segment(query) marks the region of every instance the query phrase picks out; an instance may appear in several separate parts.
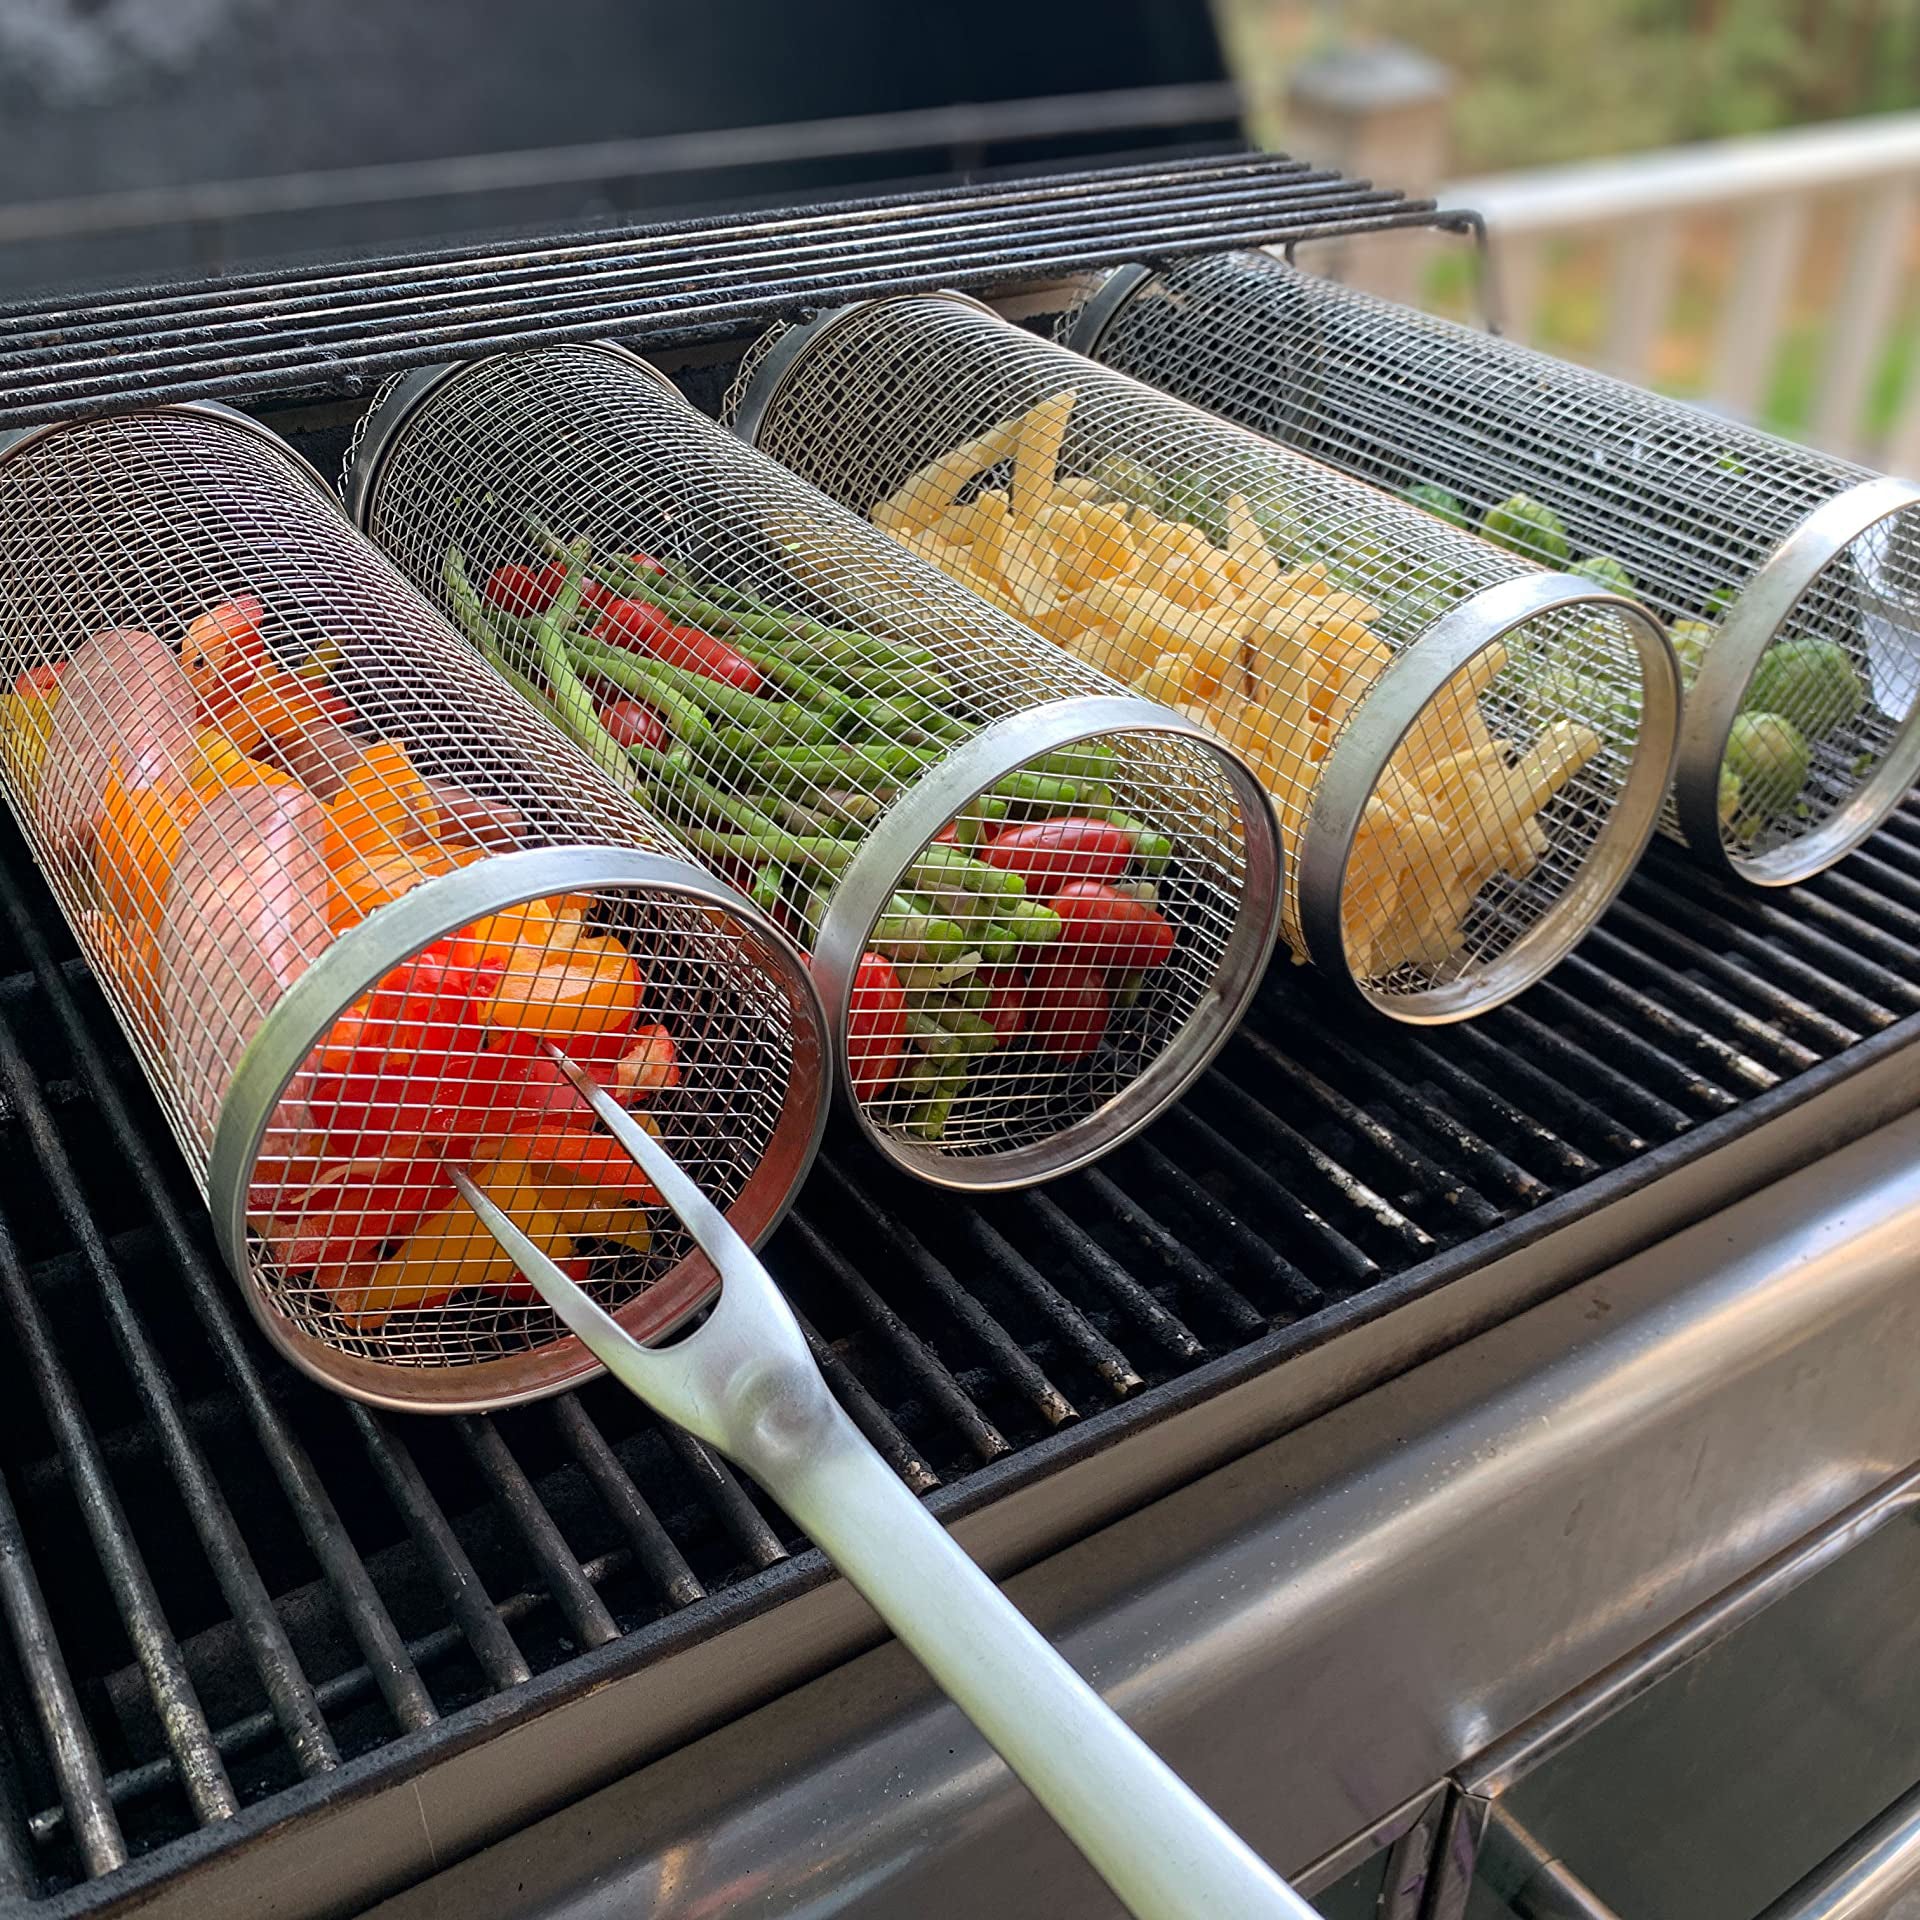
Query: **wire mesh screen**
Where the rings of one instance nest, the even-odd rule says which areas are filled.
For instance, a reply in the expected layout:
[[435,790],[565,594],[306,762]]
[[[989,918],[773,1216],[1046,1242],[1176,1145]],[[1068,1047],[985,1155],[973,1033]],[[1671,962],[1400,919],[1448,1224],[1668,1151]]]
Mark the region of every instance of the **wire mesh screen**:
[[[392,1386],[391,1375],[475,1367],[474,1391],[495,1396],[589,1366],[456,1197],[445,1168],[461,1164],[610,1307],[659,1306],[708,1280],[670,1216],[561,1078],[544,1045],[557,1043],[638,1110],[744,1230],[765,1231],[810,1153],[818,1110],[818,1011],[784,941],[686,863],[682,846],[501,684],[348,523],[315,475],[250,421],[179,409],[29,435],[0,464],[0,780],[220,1222],[245,1219],[235,1261],[271,1332],[335,1382],[401,1400],[467,1392],[443,1379]],[[222,1158],[237,1125],[245,1164]]]
[[[1389,488],[1552,566],[1572,565],[1641,598],[1669,623],[1685,677],[1716,710],[1690,716],[1685,752],[1711,753],[1707,841],[1716,855],[1753,878],[1797,879],[1838,857],[1895,804],[1920,767],[1920,490],[1891,488],[1864,469],[1478,332],[1298,272],[1263,254],[1202,258],[1141,279],[1086,345],[1103,362]],[[1724,631],[1732,646],[1718,671],[1702,672]]]
[[[974,590],[1085,658],[1218,732],[1259,769],[1275,805],[1286,863],[1285,935],[1295,954],[1343,965],[1377,1006],[1414,1019],[1461,1017],[1507,997],[1559,956],[1612,895],[1649,832],[1674,728],[1670,659],[1646,622],[1583,581],[1535,593],[1539,570],[1419,511],[1027,333],[966,301],[936,297],[879,301],[835,315],[804,339],[771,336],[741,371],[733,413],[756,444]],[[1317,889],[1314,836],[1342,812],[1331,890]],[[1402,712],[1376,743],[1339,751],[1358,715]]]
[[396,392],[365,441],[350,489],[367,529],[566,730],[622,773],[709,860],[808,945],[843,1040],[847,1087],[873,1137],[918,1172],[960,1184],[1007,1185],[1061,1170],[1120,1138],[1175,1094],[1227,1032],[1260,974],[1278,900],[1273,828],[1251,777],[1178,717],[1129,701],[1126,725],[1112,720],[1116,683],[971,598],[720,429],[630,355],[588,345],[498,359],[455,370],[406,407]]

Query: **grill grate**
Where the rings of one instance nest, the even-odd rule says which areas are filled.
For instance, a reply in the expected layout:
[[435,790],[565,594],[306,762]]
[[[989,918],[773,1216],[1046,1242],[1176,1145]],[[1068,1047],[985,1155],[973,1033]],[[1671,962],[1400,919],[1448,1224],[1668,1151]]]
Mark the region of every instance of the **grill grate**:
[[[24,1911],[137,1855],[215,1844],[224,1811],[270,1802],[307,1780],[306,1808],[403,1734],[515,1710],[501,1695],[622,1635],[635,1658],[748,1582],[775,1599],[806,1578],[790,1528],[704,1449],[601,1388],[490,1420],[399,1421],[330,1398],[266,1356],[216,1261],[192,1191],[99,996],[9,834],[0,850],[0,1718],[0,1911]],[[769,1256],[856,1417],[912,1486],[952,1485],[1074,1421],[1120,1421],[1128,1398],[1286,1327],[1304,1344],[1425,1262],[1469,1258],[1488,1232],[1920,1009],[1920,801],[1911,800],[1859,855],[1788,896],[1758,900],[1711,890],[1664,852],[1652,859],[1595,936],[1555,979],[1476,1025],[1427,1034],[1355,1024],[1307,976],[1277,968],[1246,1025],[1185,1103],[1098,1168],[1037,1191],[968,1204],[930,1195],[848,1140],[837,1142]]]
[[439,251],[313,272],[257,273],[70,304],[49,300],[0,309],[0,428],[137,402],[363,392],[393,370],[539,343],[645,334],[651,347],[728,336],[753,323],[870,293],[991,288],[1119,263],[1148,250],[1156,258],[1437,222],[1433,204],[1277,155],[1247,155],[1058,175],[610,233],[532,245]]

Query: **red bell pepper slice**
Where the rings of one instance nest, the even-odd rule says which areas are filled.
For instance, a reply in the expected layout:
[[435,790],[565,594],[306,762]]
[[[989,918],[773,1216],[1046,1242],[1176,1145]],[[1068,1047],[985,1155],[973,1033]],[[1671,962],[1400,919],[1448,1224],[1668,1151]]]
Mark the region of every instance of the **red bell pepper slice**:
[[989,990],[991,998],[979,1011],[980,1017],[993,1027],[1002,1042],[1015,1038],[1027,1028],[1031,1013],[1029,1002],[1031,991],[1027,975],[1015,966],[981,967],[972,976],[973,981]]
[[594,630],[596,638],[753,694],[762,691],[764,677],[751,660],[724,642],[694,627],[678,625],[651,604],[634,600],[611,599],[600,603],[600,618]]
[[544,1187],[585,1189],[597,1199],[649,1206],[661,1204],[658,1191],[620,1143],[604,1130],[584,1131],[566,1124],[548,1123],[525,1136],[524,1147],[528,1165]]
[[494,568],[483,589],[483,596],[488,603],[511,615],[529,617],[544,613],[558,597],[566,577],[565,567],[557,562],[539,569],[512,564]]
[[849,1079],[855,1096],[864,1101],[892,1084],[900,1070],[907,1046],[906,993],[892,965],[880,953],[866,952],[857,964],[849,1002],[847,1057]]
[[1049,955],[1065,967],[1094,967],[1113,972],[1131,972],[1159,967],[1169,959],[1176,941],[1173,927],[1156,909],[1105,883],[1075,880],[1059,888],[1047,902],[1064,924],[1059,938],[1049,947]]
[[976,855],[986,864],[1020,876],[1030,894],[1043,899],[1075,881],[1109,882],[1123,875],[1135,855],[1133,836],[1105,821],[1079,817],[1062,817],[1014,825],[998,830]]
[[1101,969],[1047,964],[1030,975],[1024,999],[1027,1038],[1042,1052],[1062,1062],[1075,1062],[1096,1052],[1106,1034],[1113,1008],[1105,973]]
[[671,738],[665,723],[651,707],[633,699],[617,699],[601,709],[600,718],[609,733],[622,747],[643,746],[663,751],[671,747]]

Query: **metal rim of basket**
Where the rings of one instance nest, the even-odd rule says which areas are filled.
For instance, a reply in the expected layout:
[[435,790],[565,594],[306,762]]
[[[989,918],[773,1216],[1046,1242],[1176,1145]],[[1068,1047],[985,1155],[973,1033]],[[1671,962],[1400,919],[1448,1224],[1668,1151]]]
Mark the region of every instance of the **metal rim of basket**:
[[[418,885],[336,939],[275,1005],[242,1054],[223,1101],[209,1160],[208,1203],[217,1242],[267,1339],[302,1372],[358,1400],[396,1412],[478,1412],[545,1398],[598,1373],[602,1364],[570,1333],[511,1357],[440,1369],[402,1369],[352,1354],[298,1328],[275,1307],[248,1260],[247,1196],[256,1162],[280,1101],[335,1020],[393,968],[477,920],[535,898],[609,889],[638,890],[722,914],[750,938],[763,970],[783,988],[792,1013],[793,1057],[780,1112],[766,1148],[729,1210],[730,1221],[749,1244],[761,1243],[784,1218],[819,1150],[826,1121],[825,1016],[816,987],[792,945],[764,913],[717,878],[670,856],[614,846],[579,846],[506,852]],[[696,1251],[612,1315],[640,1339],[664,1338],[708,1302],[721,1283],[707,1256]]]
[[1920,699],[1915,700],[1877,767],[1817,829],[1753,856],[1737,855],[1727,848],[1720,829],[1718,806],[1720,769],[1749,684],[1780,630],[1822,571],[1842,558],[1859,537],[1898,513],[1920,506],[1920,485],[1883,475],[1857,484],[1817,506],[1768,558],[1730,606],[1687,694],[1674,781],[1674,811],[1691,853],[1724,875],[1758,887],[1795,884],[1824,870],[1867,839],[1920,776]]
[[[1793,884],[1823,872],[1869,837],[1920,777],[1920,699],[1916,699],[1877,768],[1816,829],[1755,855],[1741,855],[1728,847],[1719,820],[1720,773],[1746,691],[1763,657],[1817,577],[1874,526],[1920,503],[1920,484],[1878,475],[1839,492],[1809,513],[1750,577],[1719,622],[1718,632],[1684,698],[1672,784],[1675,817],[1690,854],[1724,877],[1766,889]],[[1063,329],[1062,342],[1092,358],[1121,312],[1167,271],[1157,264],[1131,263],[1112,270],[1084,300]],[[1268,257],[1242,248],[1237,256],[1257,261]]]
[[[827,1017],[835,1088],[865,1138],[886,1158],[930,1184],[957,1191],[1008,1191],[1046,1181],[1090,1163],[1140,1130],[1185,1089],[1219,1051],[1256,991],[1278,933],[1282,892],[1278,833],[1263,787],[1231,749],[1183,717],[1136,695],[1067,698],[988,724],[921,777],[875,826],[835,887],[812,949],[812,971]],[[1240,809],[1245,867],[1234,927],[1204,999],[1145,1069],[1119,1094],[1046,1140],[998,1152],[968,1156],[914,1143],[876,1125],[852,1088],[847,1059],[852,995],[859,958],[903,873],[950,820],[990,786],[1034,757],[1117,731],[1185,738],[1199,745],[1222,767]],[[513,352],[423,370],[395,385],[365,433],[345,494],[358,525],[370,518],[377,472],[406,418],[448,379],[468,368],[522,356]],[[617,342],[587,345],[644,372],[680,404],[705,419],[660,369]],[[810,341],[827,325],[872,303],[855,303],[819,317],[804,330]],[[955,300],[989,313],[983,304],[955,294]]]
[[1090,358],[1098,358],[1099,347],[1109,326],[1149,282],[1161,276],[1162,269],[1158,266],[1135,261],[1110,270],[1067,319],[1060,335],[1061,344]]
[[[1659,621],[1634,599],[1595,591],[1592,582],[1566,573],[1538,573],[1488,585],[1441,617],[1382,673],[1336,741],[1317,783],[1301,839],[1298,889],[1303,934],[1314,962],[1345,992],[1379,1013],[1413,1025],[1445,1025],[1489,1012],[1543,976],[1574,946],[1620,891],[1657,828],[1677,746],[1682,690],[1677,663]],[[1641,725],[1623,787],[1569,886],[1515,943],[1450,982],[1409,992],[1381,993],[1355,975],[1346,958],[1343,911],[1348,866],[1362,817],[1398,748],[1448,681],[1474,658],[1532,619],[1577,604],[1623,617],[1641,667]],[[1666,751],[1649,754],[1648,743],[1665,739]]]
[[757,447],[759,434],[778,392],[800,361],[826,336],[856,316],[878,308],[931,299],[969,309],[999,319],[991,305],[953,289],[936,289],[921,293],[884,295],[848,303],[819,313],[809,320],[788,325],[767,351],[730,410],[728,425],[744,442]]
[[[1233,751],[1195,724],[1147,699],[1120,694],[1065,699],[988,724],[926,772],[879,821],[834,888],[814,947],[813,966],[833,1035],[836,1085],[864,1135],[883,1155],[930,1184],[956,1191],[1009,1191],[1051,1179],[1089,1164],[1139,1131],[1189,1086],[1224,1045],[1258,988],[1278,934],[1281,902],[1281,854],[1274,815],[1258,778]],[[1118,733],[1149,733],[1190,742],[1211,755],[1230,783],[1241,816],[1244,861],[1234,925],[1204,998],[1140,1073],[1105,1103],[1041,1142],[976,1156],[958,1155],[912,1142],[877,1126],[850,1086],[848,1034],[855,971],[872,931],[907,868],[948,822],[999,779],[1042,754]]]
[[336,512],[343,511],[338,495],[317,468],[299,451],[265,423],[239,409],[211,400],[183,400],[130,409],[124,412],[75,420],[63,420],[0,431],[0,467],[12,461],[46,438],[145,417],[180,415],[210,419],[242,429],[267,446],[328,500]]

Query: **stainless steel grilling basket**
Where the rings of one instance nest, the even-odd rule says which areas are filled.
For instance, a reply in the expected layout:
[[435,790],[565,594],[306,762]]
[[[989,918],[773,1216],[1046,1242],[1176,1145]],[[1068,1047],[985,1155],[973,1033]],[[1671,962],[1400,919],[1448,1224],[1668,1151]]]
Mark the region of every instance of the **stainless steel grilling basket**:
[[974,598],[701,416],[648,364],[613,347],[580,345],[409,375],[376,404],[351,462],[346,494],[360,523],[562,727],[624,773],[694,847],[810,947],[847,1095],[869,1137],[916,1174],[953,1187],[1008,1187],[1048,1177],[1104,1152],[1176,1096],[1225,1038],[1257,983],[1273,941],[1279,902],[1277,838],[1256,779],[1191,721],[1138,696]]
[[349,524],[319,477],[261,425],[217,407],[181,407],[14,435],[0,463],[0,784],[151,1082],[257,1318],[294,1362],[348,1394],[403,1407],[493,1406],[555,1390],[598,1365],[531,1290],[454,1188],[461,1169],[629,1330],[652,1335],[682,1320],[711,1294],[712,1266],[569,1085],[548,1049],[556,1045],[650,1127],[750,1239],[771,1230],[816,1150],[825,1099],[825,1025],[800,956],[759,910],[689,860],[681,844],[502,683]]
[[1122,268],[1072,320],[1070,343],[1107,364],[1381,485],[1409,490],[1431,508],[1628,588],[1670,623],[1688,687],[1668,828],[1711,866],[1761,885],[1787,884],[1822,870],[1866,837],[1920,775],[1920,489],[1482,333],[1305,275],[1264,254],[1199,259],[1164,271]]
[[1611,899],[1654,829],[1677,722],[1678,671],[1655,620],[1591,580],[1541,571],[1402,502],[1032,335],[963,297],[944,295],[870,301],[766,337],[746,361],[731,406],[742,436],[1062,645],[1220,733],[1259,768],[1276,808],[1286,865],[1286,939],[1394,1017],[1421,1023],[1464,1018],[1504,1001],[1559,960]]

